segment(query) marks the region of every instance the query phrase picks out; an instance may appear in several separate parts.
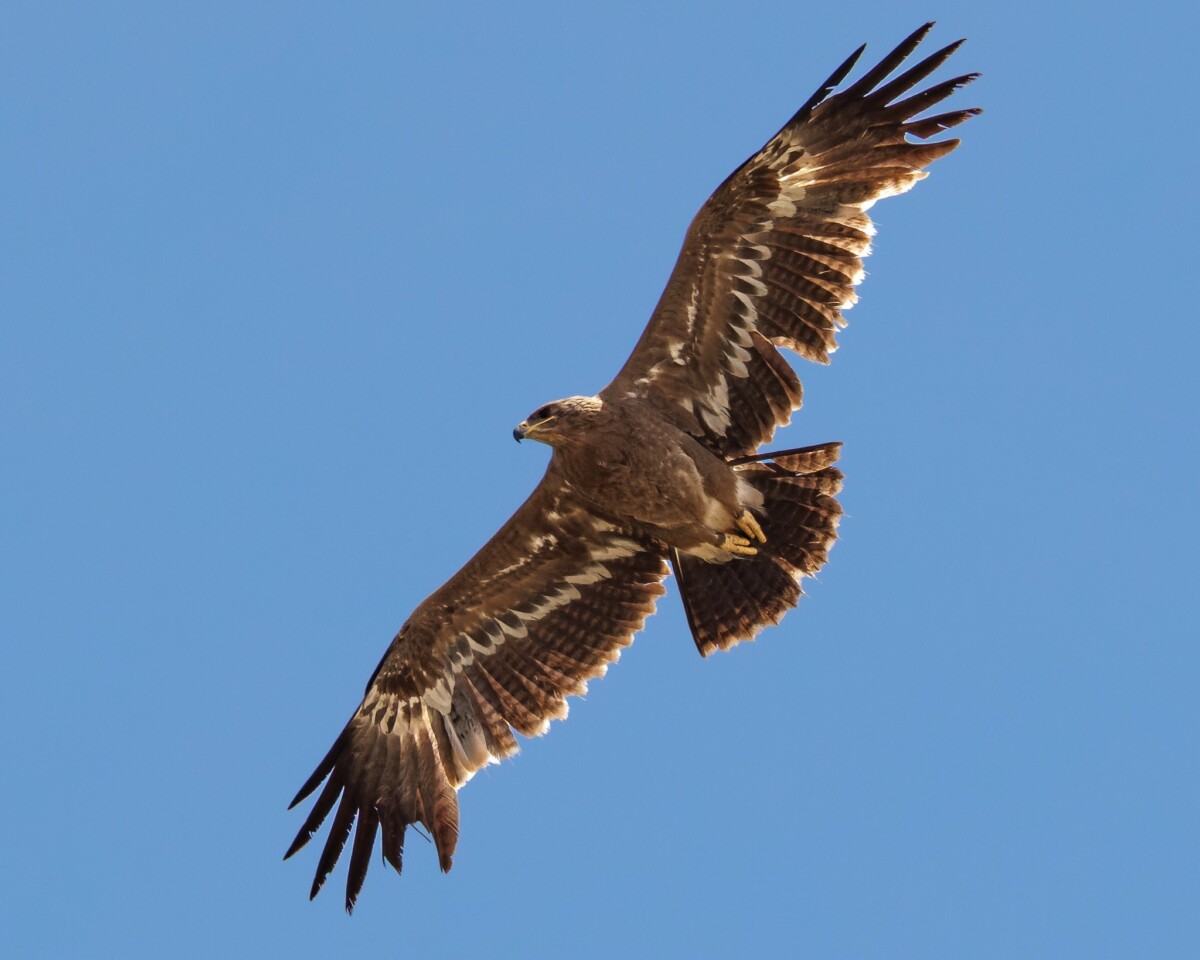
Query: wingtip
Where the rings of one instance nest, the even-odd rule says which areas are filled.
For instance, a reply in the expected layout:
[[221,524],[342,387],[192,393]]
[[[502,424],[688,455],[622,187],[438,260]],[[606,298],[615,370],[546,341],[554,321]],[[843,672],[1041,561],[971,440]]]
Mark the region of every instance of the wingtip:
[[288,860],[306,846],[315,834],[315,829],[310,829],[308,821],[301,828],[295,836],[291,844],[283,856],[283,860]]
[[329,771],[319,767],[300,789],[290,802],[287,809],[291,810],[309,797],[324,780]]
[[948,44],[939,51],[938,53],[943,55],[947,59],[955,53],[966,42],[967,38],[963,37]]
[[936,21],[930,20],[921,25],[915,30],[898,45],[897,49],[912,45],[910,46],[914,47],[922,42],[928,34],[932,31],[936,24]]

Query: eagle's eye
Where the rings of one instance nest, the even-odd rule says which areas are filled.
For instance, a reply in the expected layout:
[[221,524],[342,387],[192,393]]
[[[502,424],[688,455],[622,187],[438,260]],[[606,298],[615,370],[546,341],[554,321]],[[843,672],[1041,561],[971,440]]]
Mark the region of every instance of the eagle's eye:
[[532,418],[535,421],[542,421],[548,419],[552,414],[551,408],[548,406],[543,406],[535,412]]

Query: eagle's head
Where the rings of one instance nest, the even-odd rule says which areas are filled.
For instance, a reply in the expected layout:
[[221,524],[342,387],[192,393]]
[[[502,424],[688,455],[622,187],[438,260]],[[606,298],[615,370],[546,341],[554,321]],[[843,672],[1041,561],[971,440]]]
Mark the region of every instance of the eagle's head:
[[574,396],[542,405],[514,429],[513,436],[518,441],[528,438],[557,447],[569,445],[573,438],[582,436],[603,411],[603,402],[597,397]]

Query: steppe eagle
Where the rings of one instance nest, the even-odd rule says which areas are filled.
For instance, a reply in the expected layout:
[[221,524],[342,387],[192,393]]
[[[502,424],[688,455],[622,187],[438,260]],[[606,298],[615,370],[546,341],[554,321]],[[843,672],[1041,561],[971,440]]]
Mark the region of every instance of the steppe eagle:
[[326,783],[286,855],[293,856],[334,813],[310,894],[317,895],[354,829],[346,888],[347,911],[361,890],[377,835],[382,834],[382,858],[399,872],[406,827],[420,823],[432,837],[442,869],[449,871],[459,832],[457,791],[477,770],[518,750],[515,733],[531,738],[568,713],[566,699],[603,674],[652,613],[669,571],[675,573],[694,640],[703,656],[754,636],[798,603],[801,579],[825,563],[840,517],[836,442],[770,454],[759,450],[802,402],[800,381],[777,348],[826,364],[860,278],[874,229],[866,211],[878,199],[906,191],[926,175],[923,168],[956,148],[958,139],[920,142],[979,113],[971,108],[919,117],[977,75],[960,75],[911,94],[963,41],[950,44],[888,80],[930,31],[927,23],[850,86],[834,94],[865,48],[851,55],[769,142],[722,182],[691,223],[676,266],[644,333],[615,379],[595,397],[570,397],[539,407],[513,433],[553,447],[547,472],[527,501],[464,567],[417,608],[389,645],[350,721],[295,798],[293,807]]

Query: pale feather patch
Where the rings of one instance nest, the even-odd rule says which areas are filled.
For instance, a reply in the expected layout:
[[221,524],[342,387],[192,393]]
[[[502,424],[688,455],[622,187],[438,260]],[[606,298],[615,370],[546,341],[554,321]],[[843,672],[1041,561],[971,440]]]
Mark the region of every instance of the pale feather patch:
[[717,379],[713,389],[710,390],[709,395],[716,410],[726,416],[728,415],[729,405],[728,382],[723,375]]
[[568,576],[564,578],[567,583],[581,585],[585,585],[595,583],[603,579],[610,579],[612,575],[611,571],[602,563],[595,563],[585,569],[582,573]]
[[519,559],[513,563],[506,566],[499,570],[488,579],[488,582],[495,580],[501,579],[514,573],[529,563],[531,558],[526,556]]
[[472,714],[469,718],[446,716],[442,718],[443,726],[447,734],[447,738],[451,745],[459,778],[459,786],[470,780],[478,769],[491,763],[497,763],[500,759],[488,751],[481,726],[477,718]]
[[[497,580],[512,575],[530,563],[545,549],[552,549],[558,545],[558,538],[552,533],[540,536],[536,535],[530,537],[526,542],[527,555],[520,558],[496,572],[489,580]],[[546,519],[552,524],[561,519],[560,515],[551,509],[546,515]]]
[[737,481],[738,500],[741,506],[757,511],[761,509],[765,499],[763,494],[744,478],[738,476]]
[[732,295],[743,307],[745,312],[740,315],[742,319],[748,320],[756,326],[757,325],[758,311],[750,297],[750,295],[742,291],[733,291]]
[[360,707],[359,713],[375,725],[384,735],[405,735],[409,729],[409,724],[402,710],[402,706],[410,712],[421,702],[417,699],[411,699],[402,705],[396,697],[382,693],[376,689],[372,689]]
[[734,517],[725,505],[715,498],[710,497],[705,504],[703,519],[705,525],[714,531],[719,532],[728,530],[734,522]]
[[548,613],[573,600],[579,599],[580,593],[573,585],[567,584],[555,591],[546,595],[527,610],[519,609],[513,612],[521,619],[528,621],[541,619]]
[[731,374],[739,379],[743,379],[749,376],[748,370],[743,360],[725,353],[726,366]]
[[893,178],[880,185],[871,198],[858,204],[850,205],[859,210],[865,212],[871,208],[879,200],[905,193],[921,180],[925,179],[928,175],[928,171],[914,171],[899,177]]
[[642,549],[638,542],[627,538],[619,537],[612,537],[606,545],[589,549],[589,559],[601,563],[630,556]]
[[772,211],[772,213],[785,219],[794,217],[796,213],[796,204],[786,195],[782,195],[767,205],[768,209]]
[[707,562],[723,563],[728,562],[732,559],[734,555],[721,549],[715,545],[706,543],[693,547],[687,548],[683,551],[689,554]]
[[741,263],[750,271],[749,274],[739,274],[743,279],[748,278],[757,278],[762,276],[763,272],[762,266],[758,259],[740,257],[736,260]]
[[716,435],[724,436],[730,424],[730,412],[728,386],[726,378],[723,374],[719,374],[715,382],[706,395],[698,401],[700,405],[700,415],[706,426]]
[[768,289],[762,281],[752,276],[741,275],[737,275],[737,279],[740,283],[749,288],[749,295],[756,297],[760,297],[764,296],[768,293]]
[[[498,623],[493,619],[488,618],[482,621],[473,633],[469,635],[471,647],[480,652],[489,653],[493,652],[496,646],[504,642],[505,636]],[[480,632],[483,636],[477,636]]]
[[448,683],[446,677],[441,677],[433,687],[427,690],[422,698],[426,705],[443,715],[449,714],[451,706],[452,696],[451,683]]
[[781,178],[779,184],[782,197],[794,204],[805,199],[808,185],[812,182],[810,171],[806,170],[797,170],[796,172]]
[[528,629],[516,614],[509,613],[501,616],[496,621],[504,633],[509,637],[520,639],[526,637],[528,633]]
[[701,411],[701,418],[708,429],[713,433],[723,437],[727,429],[727,425],[724,420],[705,407]]

